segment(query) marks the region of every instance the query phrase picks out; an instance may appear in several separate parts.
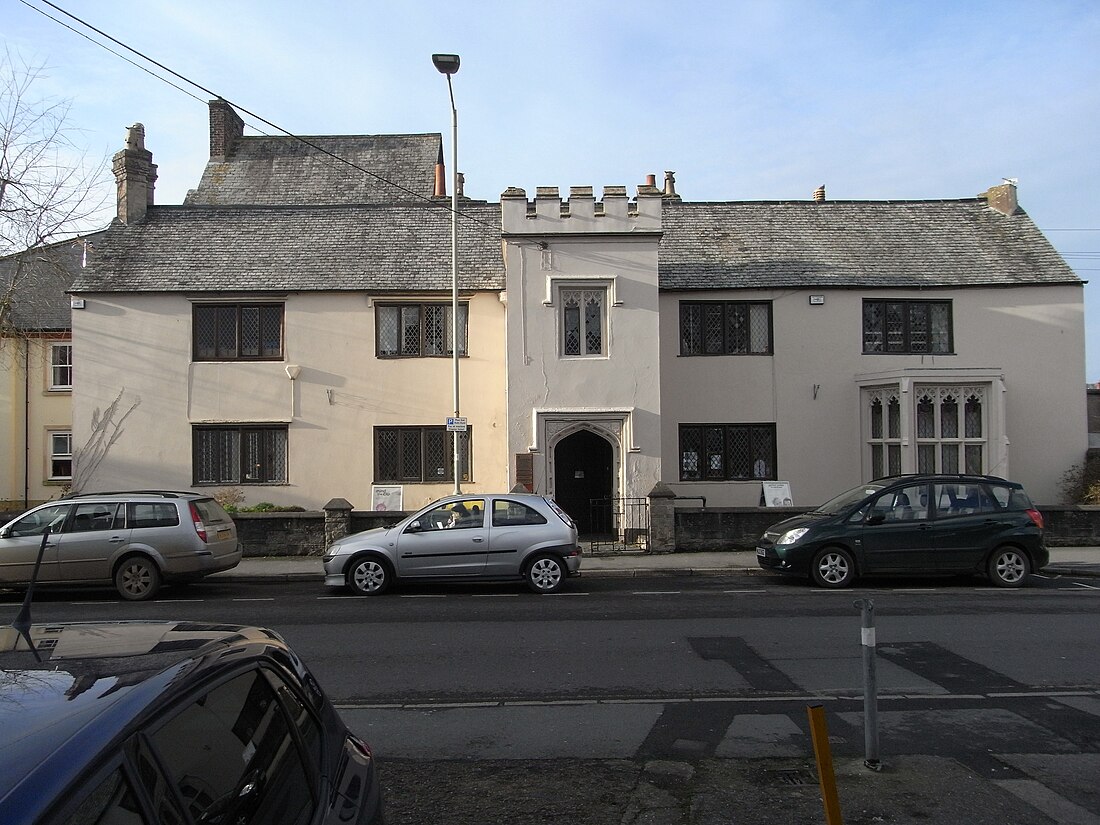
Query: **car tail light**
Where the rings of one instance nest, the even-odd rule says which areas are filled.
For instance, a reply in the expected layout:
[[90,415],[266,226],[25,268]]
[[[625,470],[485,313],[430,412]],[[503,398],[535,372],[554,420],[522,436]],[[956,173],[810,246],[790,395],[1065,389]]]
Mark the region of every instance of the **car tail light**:
[[1044,520],[1042,515],[1037,509],[1028,509],[1026,512],[1036,526],[1041,529],[1044,528]]
[[195,530],[199,537],[204,543],[208,541],[206,529],[196,506],[192,501],[189,505],[190,512]]

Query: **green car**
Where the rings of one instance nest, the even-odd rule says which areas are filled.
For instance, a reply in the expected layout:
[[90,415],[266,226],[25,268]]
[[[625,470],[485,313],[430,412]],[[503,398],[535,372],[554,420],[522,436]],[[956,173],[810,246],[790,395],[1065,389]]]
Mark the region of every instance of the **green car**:
[[1032,572],[1042,569],[1050,559],[1043,542],[1043,519],[1019,483],[992,476],[970,475],[907,475],[878,479],[849,490],[805,514],[781,521],[767,529],[757,544],[758,564],[765,570],[807,578],[824,588],[844,588],[862,576],[949,575],[984,574],[998,587],[1021,587]]

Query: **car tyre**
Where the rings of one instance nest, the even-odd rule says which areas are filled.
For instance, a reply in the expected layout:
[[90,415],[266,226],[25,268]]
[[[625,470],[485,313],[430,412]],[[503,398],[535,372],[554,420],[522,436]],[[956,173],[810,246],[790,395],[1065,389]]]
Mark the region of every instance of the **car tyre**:
[[525,579],[529,588],[535,593],[546,594],[558,592],[563,586],[568,573],[561,559],[556,556],[548,554],[542,554],[535,557],[526,568]]
[[989,561],[988,574],[992,584],[999,587],[1014,588],[1022,587],[1026,581],[1030,572],[1030,561],[1024,552],[1014,547],[1001,547],[996,550]]
[[123,559],[116,569],[114,576],[114,582],[116,589],[123,599],[133,601],[143,601],[153,598],[160,588],[162,579],[161,573],[155,562],[147,556],[139,555],[132,555]]
[[823,548],[815,555],[811,569],[811,575],[814,583],[823,588],[838,589],[850,586],[855,578],[855,565],[854,560],[850,553],[842,548],[837,547]]
[[378,557],[369,555],[360,557],[352,561],[347,570],[346,579],[348,588],[353,592],[360,595],[375,596],[381,595],[388,590],[394,577],[392,569],[387,562]]

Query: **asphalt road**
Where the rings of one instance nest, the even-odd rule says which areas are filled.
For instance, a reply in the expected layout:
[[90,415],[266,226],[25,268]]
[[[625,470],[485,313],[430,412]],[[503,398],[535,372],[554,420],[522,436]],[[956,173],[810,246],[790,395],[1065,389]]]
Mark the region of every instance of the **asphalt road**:
[[[393,779],[399,823],[424,815],[409,798],[433,807],[444,803],[408,779],[447,762],[446,785],[463,797],[475,786],[488,799],[493,774],[548,764],[576,766],[575,784],[604,772],[608,789],[619,779],[636,813],[663,810],[669,822],[706,822],[703,790],[679,795],[668,787],[686,769],[696,781],[708,772],[769,764],[794,787],[815,784],[805,707],[819,703],[826,709],[833,754],[841,765],[859,765],[865,753],[863,644],[857,598],[874,602],[879,756],[888,766],[933,759],[920,770],[925,793],[929,774],[948,765],[1006,791],[1022,808],[997,812],[1001,822],[1100,822],[1100,657],[1096,657],[1100,581],[1067,577],[1038,578],[1025,590],[999,590],[974,579],[883,582],[838,592],[766,577],[659,577],[651,579],[580,579],[559,596],[535,596],[514,585],[423,585],[372,598],[332,594],[312,583],[251,584],[210,582],[167,591],[155,603],[119,603],[109,592],[49,591],[36,601],[35,621],[173,618],[266,625],[281,631],[311,668],[350,724],[373,744],[382,762],[401,766]],[[0,593],[0,622],[13,617],[19,600]],[[666,797],[664,804],[638,803],[639,787]],[[489,815],[484,806],[447,821],[475,821]],[[642,775],[652,766],[671,765],[672,777]],[[1045,819],[1039,818],[1044,805],[1059,814]],[[483,821],[522,821],[513,815]]]

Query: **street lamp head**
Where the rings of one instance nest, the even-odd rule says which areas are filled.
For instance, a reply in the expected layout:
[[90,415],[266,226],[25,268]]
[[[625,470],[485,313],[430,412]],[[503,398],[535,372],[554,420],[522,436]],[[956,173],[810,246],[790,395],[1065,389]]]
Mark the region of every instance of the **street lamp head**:
[[448,75],[456,74],[460,65],[460,57],[456,54],[432,54],[433,63],[439,72]]

